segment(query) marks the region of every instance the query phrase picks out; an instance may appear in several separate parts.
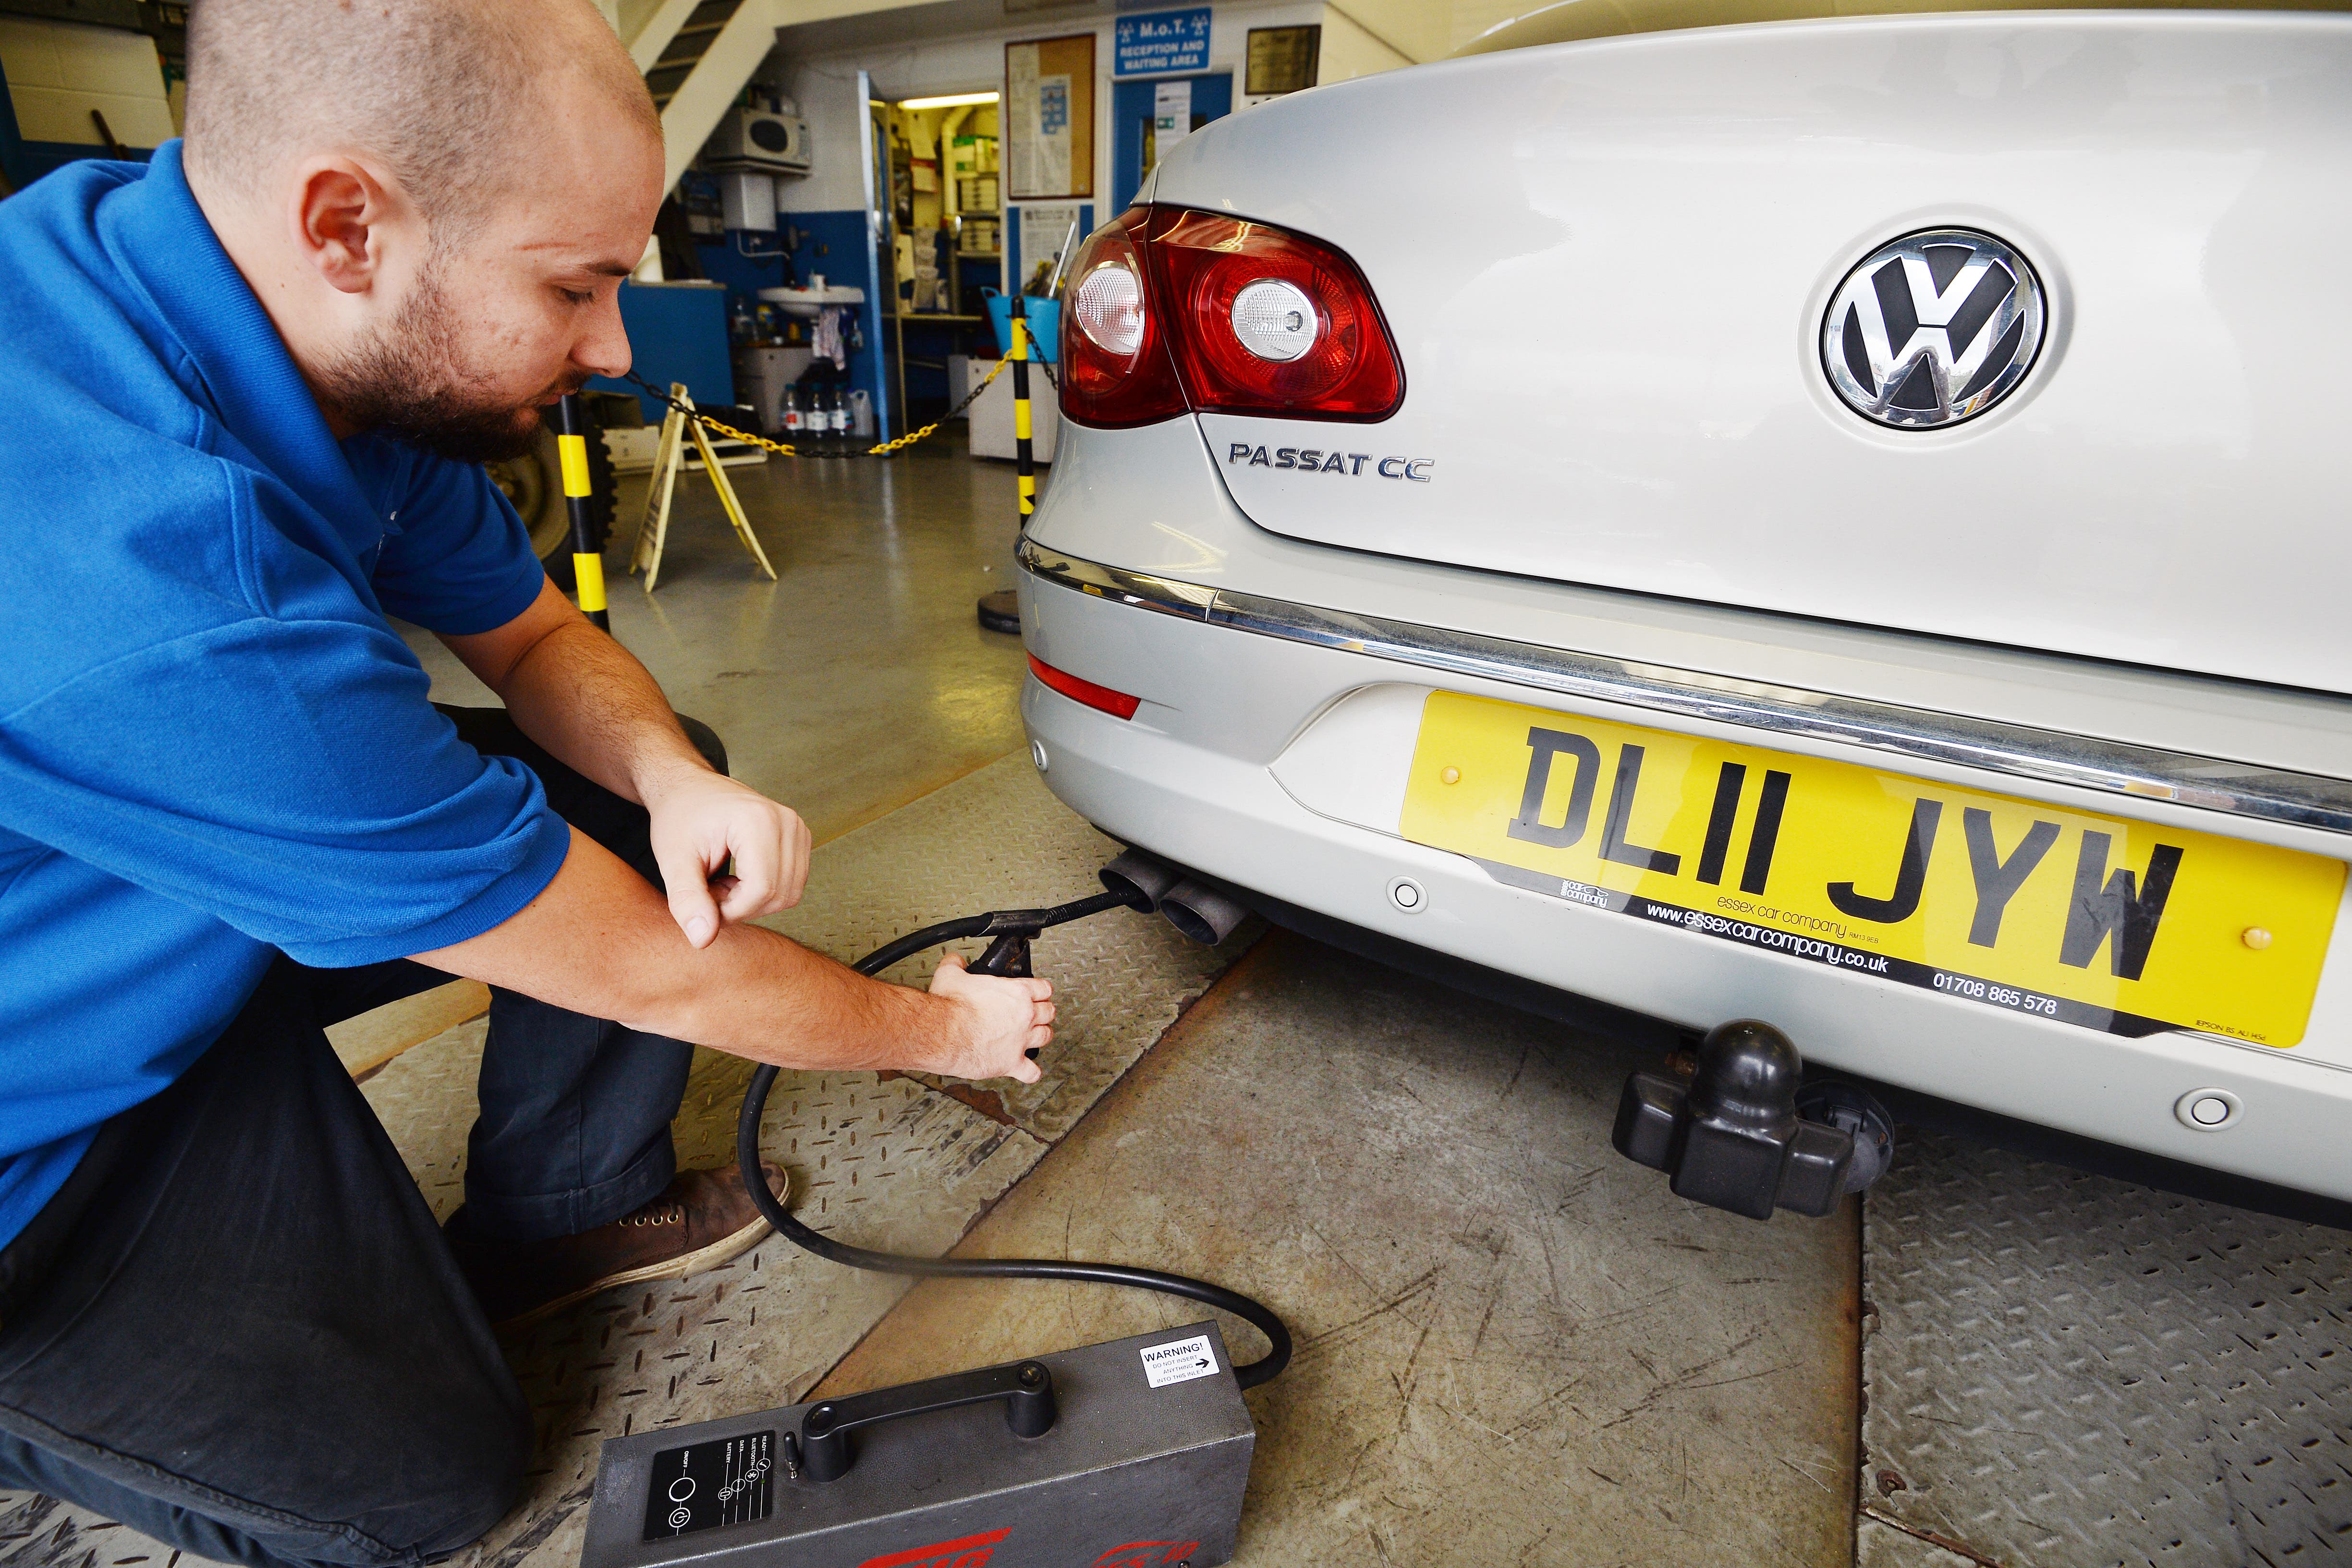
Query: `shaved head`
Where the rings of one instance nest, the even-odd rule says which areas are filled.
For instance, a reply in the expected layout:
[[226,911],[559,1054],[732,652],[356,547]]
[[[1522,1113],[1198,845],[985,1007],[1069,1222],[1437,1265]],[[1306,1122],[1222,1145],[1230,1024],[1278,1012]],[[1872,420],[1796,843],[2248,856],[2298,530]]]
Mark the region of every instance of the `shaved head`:
[[596,375],[617,376],[630,364],[618,288],[645,253],[666,176],[660,120],[635,65],[590,0],[194,0],[184,162],[191,192],[283,340],[336,435],[380,430],[465,461],[520,455],[541,438],[541,409]]
[[364,152],[380,159],[428,218],[460,228],[532,166],[534,132],[555,99],[584,89],[610,101],[658,140],[661,122],[645,83],[623,46],[588,0],[195,0],[189,16],[184,156],[192,176],[220,194],[241,197],[265,192],[279,173],[307,154],[330,148]]

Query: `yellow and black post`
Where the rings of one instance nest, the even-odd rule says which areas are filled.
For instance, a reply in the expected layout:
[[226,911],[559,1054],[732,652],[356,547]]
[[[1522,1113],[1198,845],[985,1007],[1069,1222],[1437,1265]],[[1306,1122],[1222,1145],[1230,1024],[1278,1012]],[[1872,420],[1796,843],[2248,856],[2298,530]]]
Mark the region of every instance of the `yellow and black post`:
[[1030,337],[1026,322],[1024,296],[1015,291],[1008,302],[1013,388],[1013,402],[1017,485],[1020,517],[1024,528],[1034,509],[1035,483],[1032,444],[1033,430],[1030,393],[1029,354]]
[[582,397],[574,392],[560,399],[558,445],[562,484],[572,532],[575,583],[579,607],[595,625],[609,632],[609,617],[601,554],[594,549],[591,507],[593,490],[586,444],[593,432]]
[[[1032,442],[1033,431],[1029,373],[1029,336],[1023,296],[1016,292],[1010,297],[1008,307],[1011,342],[1009,357],[1013,371],[1016,474],[1020,528],[1024,531],[1034,508],[1035,485]],[[980,598],[977,617],[984,629],[1017,635],[1021,632],[1017,591],[1003,588]]]

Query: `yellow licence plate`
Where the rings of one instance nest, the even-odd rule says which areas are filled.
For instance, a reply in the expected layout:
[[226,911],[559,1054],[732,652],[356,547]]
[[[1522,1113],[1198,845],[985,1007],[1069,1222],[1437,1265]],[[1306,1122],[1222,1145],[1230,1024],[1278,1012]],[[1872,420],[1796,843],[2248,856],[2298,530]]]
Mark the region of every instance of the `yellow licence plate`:
[[2284,1048],[2302,1040],[2347,873],[2344,862],[2220,836],[2099,816],[1826,760],[1443,692],[1427,698],[1398,831],[1408,840],[1475,858],[1501,881],[1564,899],[1958,998],[2126,1035],[2183,1027]]

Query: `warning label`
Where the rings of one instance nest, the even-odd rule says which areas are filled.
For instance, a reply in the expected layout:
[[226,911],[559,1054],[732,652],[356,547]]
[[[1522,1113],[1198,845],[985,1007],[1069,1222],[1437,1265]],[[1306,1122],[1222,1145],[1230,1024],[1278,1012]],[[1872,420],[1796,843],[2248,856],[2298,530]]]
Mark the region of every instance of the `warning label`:
[[1180,1342],[1143,1348],[1139,1352],[1149,1385],[1154,1389],[1213,1375],[1218,1370],[1214,1349],[1208,1335],[1200,1335]]

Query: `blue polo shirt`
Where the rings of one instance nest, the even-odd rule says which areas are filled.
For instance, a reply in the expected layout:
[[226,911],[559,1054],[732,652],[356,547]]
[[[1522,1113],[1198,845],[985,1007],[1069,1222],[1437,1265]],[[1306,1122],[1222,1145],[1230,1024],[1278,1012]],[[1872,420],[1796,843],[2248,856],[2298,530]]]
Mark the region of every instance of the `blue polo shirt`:
[[560,869],[569,832],[521,764],[477,754],[427,703],[428,679],[387,616],[450,634],[486,632],[522,613],[545,580],[517,514],[482,472],[374,435],[336,442],[279,338],[190,193],[175,141],[144,164],[78,162],[0,204],[0,1242],[13,1238],[66,1179],[101,1122],[163,1090],[221,1034],[280,950],[312,967],[351,967],[429,950],[484,933],[526,905]]

